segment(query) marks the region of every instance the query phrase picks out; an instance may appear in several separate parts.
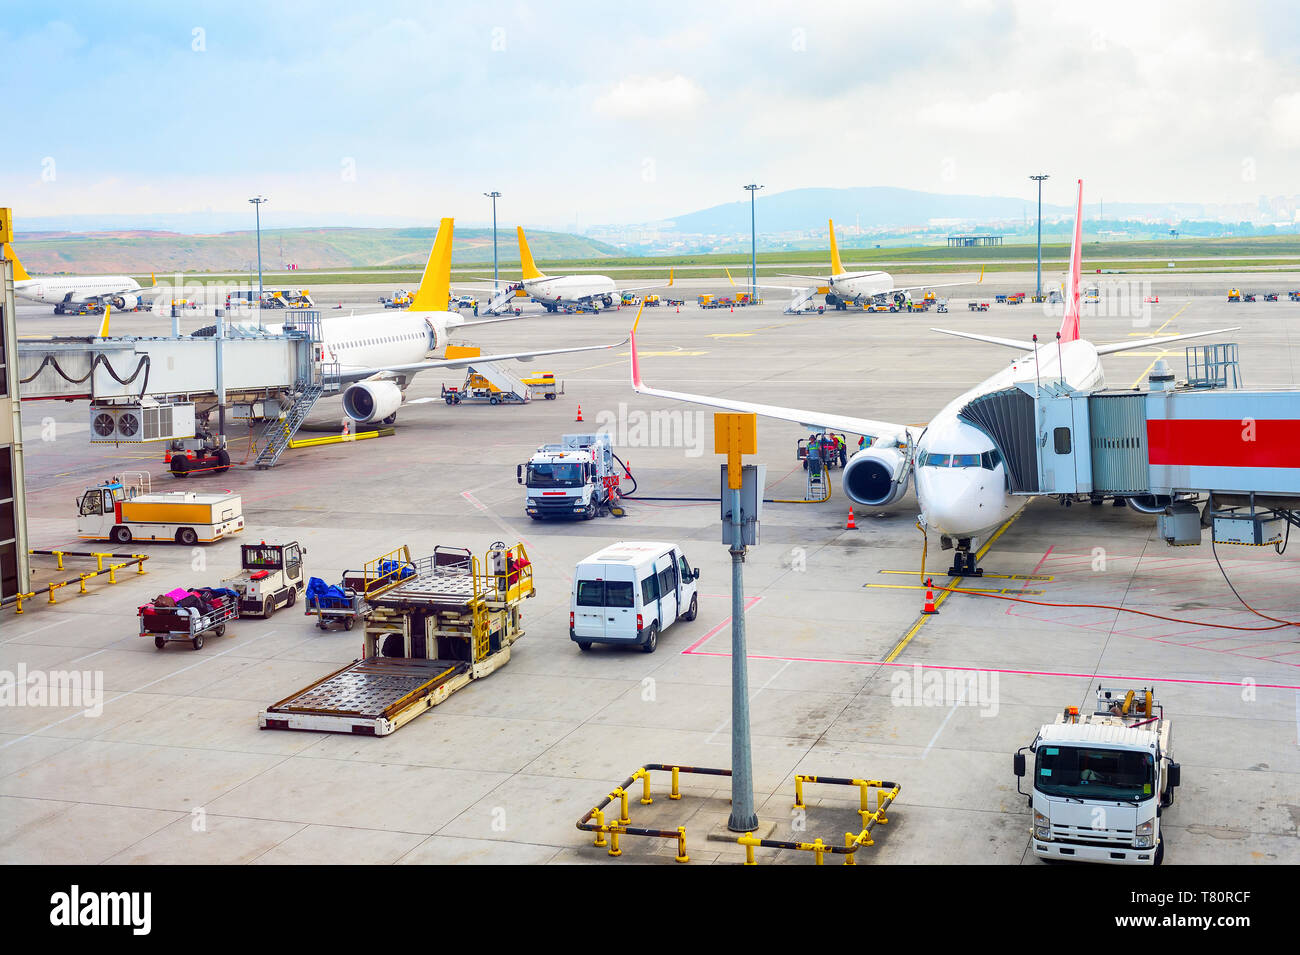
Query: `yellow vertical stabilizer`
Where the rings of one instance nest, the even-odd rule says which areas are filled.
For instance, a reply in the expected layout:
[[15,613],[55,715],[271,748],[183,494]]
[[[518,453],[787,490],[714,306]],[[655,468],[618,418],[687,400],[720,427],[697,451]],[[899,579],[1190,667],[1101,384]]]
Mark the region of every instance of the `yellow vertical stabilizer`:
[[4,243],[4,257],[12,263],[13,269],[13,277],[14,281],[24,281],[29,279],[30,277],[23,267],[10,243]]
[[442,218],[420,285],[411,299],[410,311],[423,311],[444,312],[448,310],[450,293],[450,275],[454,222],[453,218]]
[[832,275],[839,275],[845,272],[840,259],[834,224],[832,219],[828,220],[829,228]]
[[522,227],[517,227],[517,233],[523,280],[530,280],[544,277],[535,264]]

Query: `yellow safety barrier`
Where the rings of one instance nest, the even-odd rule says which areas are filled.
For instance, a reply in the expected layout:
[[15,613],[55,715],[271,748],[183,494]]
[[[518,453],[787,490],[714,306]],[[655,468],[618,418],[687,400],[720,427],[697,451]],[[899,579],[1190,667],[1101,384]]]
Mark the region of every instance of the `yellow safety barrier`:
[[[653,771],[671,771],[671,788],[669,799],[680,800],[680,773],[686,773],[729,777],[732,773],[728,770],[661,764],[646,764],[609,792],[603,800],[585,814],[577,823],[577,829],[595,833],[594,847],[608,847],[608,855],[616,857],[623,853],[618,840],[623,834],[677,840],[676,862],[683,863],[689,862],[685,827],[680,826],[673,829],[654,829],[632,826],[629,814],[628,793],[639,779],[642,783],[641,805],[650,805],[653,801],[649,774]],[[616,820],[607,822],[605,808],[618,799],[619,816]]]
[[[615,857],[622,855],[619,839],[623,834],[678,840],[678,851],[674,861],[688,863],[685,826],[674,829],[654,829],[632,826],[629,811],[629,793],[639,779],[642,783],[641,805],[649,805],[653,802],[650,779],[651,771],[666,771],[671,773],[670,799],[680,799],[680,773],[730,777],[731,770],[661,764],[646,764],[613,789],[577,822],[577,829],[595,833],[594,847],[608,847],[608,855]],[[741,835],[735,841],[746,850],[746,865],[756,865],[754,849],[761,847],[813,852],[817,865],[823,865],[826,853],[845,855],[845,865],[856,865],[855,854],[860,847],[875,845],[870,832],[875,826],[888,824],[886,811],[900,792],[899,784],[887,781],[797,774],[795,778],[795,810],[806,810],[803,789],[805,783],[856,786],[860,792],[861,829],[858,833],[846,832],[844,846],[826,842],[820,836],[809,843],[758,838],[750,834]],[[607,821],[606,809],[617,800],[618,817]],[[871,809],[871,792],[875,793],[875,810]]]
[[333,444],[359,441],[374,438],[391,436],[395,434],[395,429],[391,428],[378,429],[380,430],[361,432],[354,434],[334,434],[311,438],[293,439],[288,442],[289,449],[298,449]]
[[[29,550],[30,555],[55,556],[57,560],[57,569],[64,570],[64,557],[87,558],[95,558],[98,566],[95,571],[82,573],[68,579],[48,583],[41,588],[47,592],[49,604],[55,604],[55,590],[76,582],[79,586],[79,594],[87,594],[86,581],[93,578],[106,574],[111,584],[116,584],[116,571],[133,564],[137,566],[137,574],[145,574],[144,561],[149,559],[148,555],[134,555],[99,552],[83,552],[52,550]],[[38,591],[14,594],[15,615],[23,614],[23,601],[34,599]],[[118,562],[105,566],[105,558],[119,558]]]

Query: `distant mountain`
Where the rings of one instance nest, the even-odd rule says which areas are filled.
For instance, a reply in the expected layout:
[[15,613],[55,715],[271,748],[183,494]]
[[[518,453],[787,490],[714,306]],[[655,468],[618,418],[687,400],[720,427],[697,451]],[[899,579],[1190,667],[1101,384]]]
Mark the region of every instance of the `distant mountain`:
[[[938,194],[890,187],[857,187],[853,188],[812,188],[791,190],[760,197],[755,201],[760,232],[785,232],[824,229],[827,218],[834,218],[839,226],[859,225],[864,228],[925,224],[933,219],[994,220],[1019,218],[1036,214],[1036,198],[1025,198]],[[656,224],[665,231],[693,234],[729,234],[750,231],[751,203],[742,200],[676,216]],[[1069,207],[1044,205],[1044,216],[1070,212]]]
[[[255,231],[229,232],[212,235],[187,235],[169,232],[125,231],[101,233],[18,232],[15,236],[15,248],[26,269],[34,274],[65,273],[108,273],[237,272],[254,268],[257,256]],[[268,230],[262,232],[263,268],[276,271],[292,263],[301,269],[333,269],[375,267],[424,267],[437,231],[436,227],[395,229],[340,228]],[[529,243],[535,258],[544,267],[548,260],[581,258],[588,259],[622,254],[616,247],[577,235],[529,231]],[[492,263],[492,229],[456,228],[452,262],[458,263]],[[518,263],[516,239],[507,232],[498,232],[499,262]]]
[[[1034,220],[1037,213],[1037,192],[1027,187],[1024,197],[944,194],[888,187],[858,187],[850,188],[803,188],[759,196],[755,204],[760,234],[824,230],[828,218],[835,218],[838,229],[859,225],[864,229],[924,226],[932,220],[957,220],[970,223]],[[1103,210],[1109,218],[1190,219],[1250,219],[1251,204],[1231,206],[1200,203],[1103,203],[1085,203],[1085,218],[1096,218]],[[750,202],[742,200],[676,216],[653,224],[659,231],[703,235],[749,234],[751,224]],[[1074,206],[1044,203],[1044,219],[1073,215]]]

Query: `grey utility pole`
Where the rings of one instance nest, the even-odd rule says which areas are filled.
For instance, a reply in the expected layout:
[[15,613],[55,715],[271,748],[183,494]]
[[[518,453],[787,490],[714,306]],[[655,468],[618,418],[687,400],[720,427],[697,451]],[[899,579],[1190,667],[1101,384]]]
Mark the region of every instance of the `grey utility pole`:
[[491,198],[493,210],[493,239],[494,261],[494,289],[498,287],[498,263],[497,240],[497,218],[496,201],[502,195],[498,190],[482,194],[485,196]]
[[1034,175],[1029,177],[1037,182],[1038,188],[1037,240],[1037,265],[1036,298],[1042,300],[1041,277],[1041,244],[1042,230],[1041,207],[1042,181],[1050,177],[1046,175]]
[[756,251],[756,233],[755,200],[756,192],[764,187],[762,185],[754,184],[749,184],[742,187],[751,193],[751,300],[757,300]]
[[258,304],[260,308],[263,291],[263,279],[262,260],[260,240],[260,205],[268,201],[267,198],[259,195],[248,200],[250,203],[255,204],[257,229],[257,249],[258,271],[258,287],[259,291]]

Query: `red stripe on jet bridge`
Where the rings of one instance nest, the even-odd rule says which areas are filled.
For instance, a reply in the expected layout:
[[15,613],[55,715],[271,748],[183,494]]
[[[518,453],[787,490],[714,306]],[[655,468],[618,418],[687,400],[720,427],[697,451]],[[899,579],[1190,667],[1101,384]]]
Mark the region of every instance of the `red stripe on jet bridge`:
[[1300,421],[1292,419],[1173,419],[1147,419],[1147,434],[1150,465],[1181,466],[1283,468],[1300,468]]

